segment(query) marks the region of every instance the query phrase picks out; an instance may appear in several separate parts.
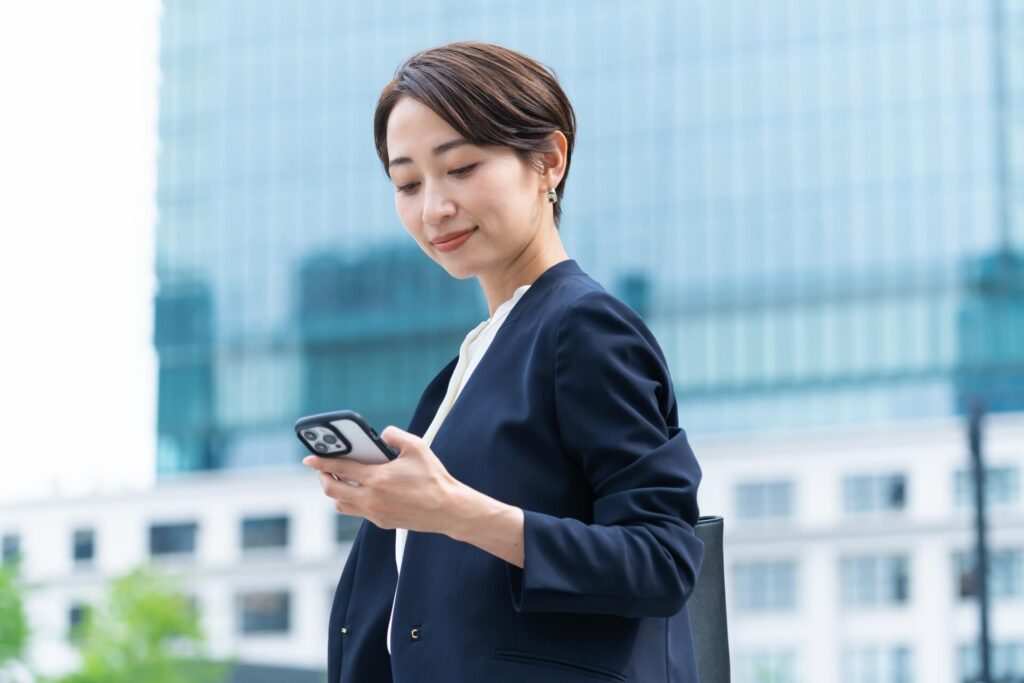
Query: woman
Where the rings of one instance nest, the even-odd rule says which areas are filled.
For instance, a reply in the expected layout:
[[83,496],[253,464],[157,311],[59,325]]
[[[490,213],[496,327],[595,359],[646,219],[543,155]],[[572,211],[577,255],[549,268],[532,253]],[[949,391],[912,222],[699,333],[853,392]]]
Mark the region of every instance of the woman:
[[483,290],[491,316],[468,334],[457,355],[426,388],[407,431],[390,425],[380,435],[401,454],[386,465],[307,457],[339,513],[364,517],[339,583],[330,618],[329,681],[355,683],[389,681],[697,681],[685,601],[692,591],[703,549],[693,533],[700,470],[678,422],[673,385],[659,345],[637,314],[591,279],[566,254],[559,236],[560,209],[576,131],[573,109],[553,75],[529,57],[495,45],[463,41],[427,50],[409,57],[380,95],[374,121],[377,152],[394,187],[397,215],[425,254],[457,279],[475,277]]

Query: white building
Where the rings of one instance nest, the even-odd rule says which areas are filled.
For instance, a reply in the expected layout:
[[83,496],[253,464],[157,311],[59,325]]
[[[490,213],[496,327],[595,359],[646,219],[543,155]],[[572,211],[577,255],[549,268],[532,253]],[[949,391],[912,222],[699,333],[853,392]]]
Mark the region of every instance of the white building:
[[[868,429],[819,431],[800,435],[692,439],[705,474],[700,489],[701,513],[725,516],[726,578],[733,677],[736,682],[959,683],[977,671],[978,602],[960,597],[972,593],[964,555],[973,545],[973,509],[966,430],[962,420],[949,419]],[[1021,494],[1021,473],[1024,468],[1024,415],[994,415],[987,418],[984,448],[989,478],[991,636],[995,646],[993,674],[996,680],[1024,681],[1024,506]]]
[[[726,517],[726,573],[734,680],[739,682],[959,683],[976,660],[977,606],[960,595],[970,593],[970,580],[960,569],[973,538],[966,438],[962,421],[947,420],[879,428],[767,436],[691,437],[704,471],[700,492],[702,512]],[[179,576],[200,607],[212,654],[258,663],[320,669],[326,664],[326,628],[332,597],[358,521],[336,513],[310,470],[298,467],[282,471],[241,471],[196,475],[160,483],[154,491],[0,506],[0,532],[4,556],[22,555],[24,579],[34,588],[26,601],[34,634],[32,662],[42,673],[57,674],[75,664],[67,634],[80,606],[99,597],[106,581],[151,560]],[[1020,489],[1024,458],[1024,415],[988,417],[985,447],[990,472],[992,629],[996,667],[1024,680],[1024,507]]]
[[21,553],[23,578],[32,588],[25,603],[33,631],[31,662],[43,674],[63,673],[77,661],[68,639],[71,624],[78,618],[80,606],[101,597],[106,581],[149,562],[178,577],[197,602],[213,656],[236,656],[243,662],[321,669],[326,667],[327,621],[335,587],[360,520],[337,514],[312,471],[300,466],[293,470],[224,472],[189,476],[160,483],[155,490],[91,498],[40,501],[0,507],[0,530],[5,555]]

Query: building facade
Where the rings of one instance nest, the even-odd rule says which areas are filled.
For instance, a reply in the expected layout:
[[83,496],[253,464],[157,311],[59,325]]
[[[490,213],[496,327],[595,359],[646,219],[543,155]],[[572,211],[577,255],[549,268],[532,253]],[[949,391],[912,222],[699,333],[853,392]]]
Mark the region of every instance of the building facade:
[[[703,513],[725,516],[725,571],[733,676],[735,683],[973,683],[978,673],[976,584],[971,573],[972,521],[963,424],[949,418],[866,428],[833,428],[800,434],[764,435],[755,441],[743,436],[695,436],[692,440],[705,472],[698,499]],[[174,576],[197,604],[213,655],[310,672],[325,667],[328,617],[335,586],[360,520],[337,514],[309,470],[199,473],[165,481],[153,491],[81,499],[0,506],[3,560],[22,555],[22,574],[31,588],[27,604],[34,632],[32,659],[47,675],[59,673],[75,664],[68,636],[84,606],[98,599],[107,581],[147,562]],[[1024,681],[1024,413],[993,416],[987,424],[985,446],[989,480],[993,662],[998,681]]]
[[0,506],[0,536],[4,563],[19,558],[19,571],[27,587],[25,605],[32,631],[30,658],[35,670],[49,676],[64,674],[76,666],[72,632],[87,608],[101,600],[110,580],[145,565],[172,578],[198,610],[210,655],[218,659],[237,658],[256,676],[260,667],[288,667],[279,680],[307,680],[308,672],[321,673],[326,664],[326,627],[336,585],[360,520],[337,514],[311,472],[302,467],[284,471],[254,470],[243,478],[234,473],[200,473],[167,481],[152,490],[60,500],[44,500]]
[[320,0],[265,2],[167,0],[162,24],[156,334],[160,363],[159,473],[288,463],[300,455],[289,426],[303,413],[344,407],[359,410],[378,427],[406,424],[424,385],[457,351],[461,337],[487,314],[475,282],[454,280],[419,251],[394,214],[391,186],[374,154],[371,123],[376,96],[405,56],[425,47],[464,38],[504,43],[554,67],[578,113],[579,129],[560,227],[569,252],[590,273],[643,314],[663,345],[680,395],[684,425],[700,433],[867,423],[955,414],[980,391],[998,409],[1019,409],[1024,347],[1020,255],[1024,238],[1024,4],[1020,0],[821,3],[795,0],[778,7],[737,1],[680,3],[669,0],[537,2],[394,1],[366,4]]
[[[725,516],[726,586],[734,682],[740,683],[808,683],[816,680],[850,683],[970,683],[979,676],[978,609],[974,564],[974,530],[967,439],[962,421],[948,418],[879,426],[806,431],[800,435],[714,436],[694,439],[705,472],[700,491],[701,513]],[[991,618],[993,681],[1024,682],[1024,416],[1017,413],[989,418],[984,447],[988,473]]]
[[[374,153],[371,123],[377,95],[403,59],[419,49],[459,39],[489,40],[520,50],[553,67],[576,109],[580,127],[563,205],[562,237],[572,258],[645,317],[665,351],[680,400],[680,416],[706,472],[701,494],[705,512],[725,511],[732,635],[738,681],[965,681],[975,666],[969,593],[968,514],[957,502],[965,444],[957,418],[979,397],[991,411],[1024,409],[1024,2],[938,0],[762,3],[656,0],[589,2],[391,0],[387,2],[166,0],[162,26],[156,332],[159,359],[158,474],[167,486],[183,473],[287,466],[303,455],[290,427],[300,415],[341,408],[358,409],[375,427],[406,426],[424,385],[454,356],[465,333],[488,315],[475,281],[456,281],[420,252],[395,216],[391,186]],[[997,666],[1020,677],[1024,635],[1014,611],[1021,581],[1020,438],[992,453],[994,510]]]

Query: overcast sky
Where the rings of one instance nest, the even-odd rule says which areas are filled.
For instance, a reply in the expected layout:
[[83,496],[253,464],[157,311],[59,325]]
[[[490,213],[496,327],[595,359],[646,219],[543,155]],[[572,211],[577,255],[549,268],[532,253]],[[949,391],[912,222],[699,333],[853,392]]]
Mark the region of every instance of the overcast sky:
[[0,504],[18,499],[146,487],[153,478],[155,451],[155,355],[151,347],[156,173],[159,3],[154,0],[109,0],[96,2],[35,0],[0,5],[0,304]]

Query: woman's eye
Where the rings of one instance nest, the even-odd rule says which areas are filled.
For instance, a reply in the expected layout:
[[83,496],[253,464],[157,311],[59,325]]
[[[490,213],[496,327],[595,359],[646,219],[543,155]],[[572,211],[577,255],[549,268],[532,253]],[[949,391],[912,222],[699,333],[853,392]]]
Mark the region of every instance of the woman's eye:
[[[449,172],[449,174],[458,177],[465,177],[479,164],[477,163],[455,169]],[[405,194],[411,194],[419,184],[419,181],[396,187],[396,191]]]
[[452,175],[461,176],[465,176],[474,169],[477,164],[474,163],[470,165],[456,169],[450,172]]

